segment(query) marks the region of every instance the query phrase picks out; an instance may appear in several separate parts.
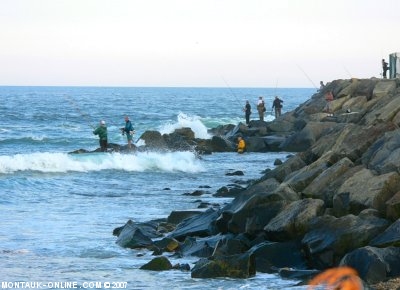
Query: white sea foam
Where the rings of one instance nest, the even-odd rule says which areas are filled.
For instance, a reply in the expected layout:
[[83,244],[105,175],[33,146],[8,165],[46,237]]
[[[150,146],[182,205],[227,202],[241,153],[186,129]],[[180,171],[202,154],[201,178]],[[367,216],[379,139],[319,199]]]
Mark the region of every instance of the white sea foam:
[[160,132],[162,134],[168,134],[173,132],[177,129],[186,127],[190,127],[195,134],[195,137],[198,138],[206,139],[210,139],[212,136],[208,133],[207,128],[202,122],[200,117],[198,116],[190,116],[184,113],[180,112],[177,117],[177,122],[167,124],[161,127]]
[[36,171],[48,173],[60,173],[73,171],[84,172],[106,170],[114,170],[135,171],[142,172],[146,171],[187,172],[192,173],[201,172],[205,170],[200,160],[196,158],[195,154],[191,152],[172,152],[168,153],[148,152],[141,152],[136,154],[121,154],[117,153],[111,154],[98,153],[94,154],[75,154],[77,155],[62,153],[44,153],[18,154],[10,156],[0,156],[0,174],[11,174],[20,171]]

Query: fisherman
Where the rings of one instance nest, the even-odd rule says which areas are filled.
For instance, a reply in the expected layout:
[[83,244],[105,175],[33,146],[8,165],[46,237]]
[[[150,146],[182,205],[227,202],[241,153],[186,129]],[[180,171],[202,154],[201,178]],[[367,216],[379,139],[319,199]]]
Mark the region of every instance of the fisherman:
[[257,104],[257,110],[259,114],[260,121],[264,121],[264,113],[266,110],[264,101],[262,96],[260,96]]
[[325,83],[324,85],[323,81],[320,81],[320,87],[318,91],[321,92],[325,87]]
[[275,118],[279,118],[277,117],[281,116],[281,112],[283,100],[282,100],[276,96],[275,97],[275,98],[273,102],[272,109],[276,108],[275,109]]
[[97,127],[92,133],[99,136],[99,140],[100,148],[101,152],[106,152],[107,150],[107,129],[106,124],[104,120],[101,120],[100,122],[100,126]]
[[125,127],[121,128],[122,134],[122,135],[126,134],[128,143],[128,147],[130,150],[132,146],[132,142],[133,136],[135,132],[133,127],[131,121],[130,121],[128,116],[125,116]]
[[334,99],[334,97],[332,92],[330,89],[325,95],[326,105],[323,111],[329,114],[327,115],[329,116],[333,116],[332,110],[332,106],[331,103]]
[[246,124],[248,127],[250,120],[251,110],[251,106],[248,100],[246,102],[245,108],[243,110],[245,113]]
[[244,153],[246,145],[244,140],[240,135],[238,138],[237,152],[240,154]]
[[384,79],[388,78],[387,77],[386,74],[389,69],[388,63],[384,60],[386,59],[382,59],[382,66],[383,74],[382,74]]

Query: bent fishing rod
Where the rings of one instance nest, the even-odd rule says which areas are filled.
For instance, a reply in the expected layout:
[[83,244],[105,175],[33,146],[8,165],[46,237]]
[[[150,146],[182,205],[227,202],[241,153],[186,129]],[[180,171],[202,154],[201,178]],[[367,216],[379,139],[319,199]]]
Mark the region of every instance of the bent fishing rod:
[[63,96],[70,104],[78,113],[82,118],[84,118],[89,126],[90,127],[93,129],[95,129],[95,126],[91,124],[92,122],[93,121],[89,119],[89,115],[83,112],[75,101],[68,95],[64,94]]
[[303,73],[312,84],[314,88],[318,90],[318,89],[317,87],[311,79],[303,69],[296,63],[297,66]]
[[221,77],[223,80],[225,84],[229,90],[232,95],[234,96],[236,101],[239,102],[240,106],[243,107],[241,102],[240,101],[240,100],[234,92],[228,83],[222,75]]

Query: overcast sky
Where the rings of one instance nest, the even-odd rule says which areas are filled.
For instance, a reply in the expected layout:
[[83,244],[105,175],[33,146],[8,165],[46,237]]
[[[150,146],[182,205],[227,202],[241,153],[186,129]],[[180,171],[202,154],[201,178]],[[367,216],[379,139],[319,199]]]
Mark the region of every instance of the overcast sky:
[[151,86],[182,86],[309,87],[318,86],[320,79],[326,82],[334,79],[355,77],[360,78],[380,77],[382,57],[386,59],[391,52],[400,52],[400,0],[180,0],[0,0],[0,85]]

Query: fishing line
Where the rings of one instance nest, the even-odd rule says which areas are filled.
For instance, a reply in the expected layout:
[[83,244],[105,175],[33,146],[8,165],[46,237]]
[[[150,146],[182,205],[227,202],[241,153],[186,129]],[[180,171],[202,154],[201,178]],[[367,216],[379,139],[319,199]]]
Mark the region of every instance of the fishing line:
[[303,73],[312,84],[313,85],[315,89],[319,89],[317,87],[311,79],[301,67],[296,63],[297,66]]
[[352,75],[351,74],[346,67],[346,66],[343,65],[344,70],[345,70],[350,78],[351,79],[352,79]]
[[82,111],[74,100],[69,96],[65,94],[63,96],[70,104],[79,114],[79,115],[85,119],[87,123],[91,128],[95,129],[95,125],[94,127],[91,123],[92,120],[89,119],[89,115],[83,112]]
[[240,106],[242,107],[242,102],[241,104],[240,100],[231,88],[228,83],[224,78],[222,75],[221,77],[225,83],[231,93],[235,98],[238,103],[239,101]]

